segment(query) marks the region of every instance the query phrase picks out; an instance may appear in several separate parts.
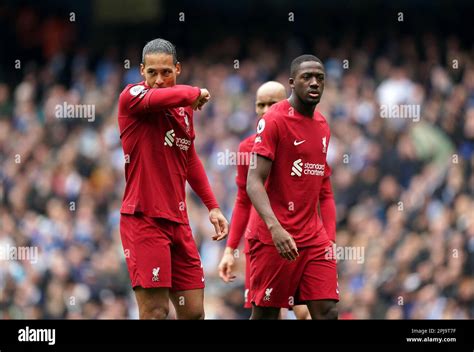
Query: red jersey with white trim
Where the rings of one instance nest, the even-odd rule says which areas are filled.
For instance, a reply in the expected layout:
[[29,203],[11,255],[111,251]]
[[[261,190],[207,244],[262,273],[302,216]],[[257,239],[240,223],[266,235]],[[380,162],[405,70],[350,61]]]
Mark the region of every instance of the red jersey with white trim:
[[[265,187],[273,210],[282,227],[292,235],[298,247],[317,245],[328,240],[328,236],[322,221],[318,214],[317,208],[322,186],[328,181],[331,171],[326,162],[326,156],[330,138],[330,129],[323,115],[315,110],[312,118],[301,115],[290,104],[287,99],[273,105],[258,124],[257,135],[252,151],[273,161],[270,173],[265,183]],[[273,245],[271,234],[255,209],[253,207],[246,233],[247,238],[257,239],[264,243]],[[335,212],[328,212],[333,219],[325,219],[325,223],[335,224]]]
[[128,85],[119,96],[118,117],[120,136],[125,156],[125,171],[126,185],[121,209],[121,213],[130,214],[141,212],[147,216],[163,218],[180,223],[189,224],[186,208],[185,182],[187,178],[189,157],[194,151],[193,141],[195,137],[193,125],[193,111],[190,106],[200,95],[200,88],[181,85],[177,85],[167,88],[151,88],[144,82]]

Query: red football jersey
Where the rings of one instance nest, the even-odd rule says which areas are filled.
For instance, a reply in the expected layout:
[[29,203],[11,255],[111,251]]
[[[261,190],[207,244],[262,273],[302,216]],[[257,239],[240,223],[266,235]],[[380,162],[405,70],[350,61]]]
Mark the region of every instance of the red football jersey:
[[125,171],[126,185],[121,209],[121,213],[130,214],[141,212],[147,216],[164,218],[180,223],[189,223],[186,208],[185,184],[187,177],[190,157],[195,155],[193,140],[195,136],[193,126],[193,111],[190,106],[200,95],[200,88],[181,85],[165,88],[151,88],[144,82],[128,85],[119,96],[118,119],[121,139],[125,156]]
[[[323,198],[328,199],[327,192],[331,194],[330,200],[334,205],[329,180],[331,171],[326,162],[326,155],[330,137],[329,126],[321,113],[315,111],[312,118],[301,115],[290,104],[287,99],[273,105],[259,122],[253,152],[272,160],[272,167],[269,175],[265,183],[265,187],[273,210],[279,222],[293,237],[298,247],[315,245],[333,238],[334,234],[327,234],[317,210],[318,201]],[[266,244],[273,244],[271,234],[255,209],[253,207],[245,237],[257,239]],[[335,230],[335,211],[331,211],[325,220],[328,229]]]

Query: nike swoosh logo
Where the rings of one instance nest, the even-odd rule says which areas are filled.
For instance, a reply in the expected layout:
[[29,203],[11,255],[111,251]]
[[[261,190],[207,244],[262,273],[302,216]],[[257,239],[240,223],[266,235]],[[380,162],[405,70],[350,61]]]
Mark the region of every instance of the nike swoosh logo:
[[305,140],[299,141],[299,142],[295,140],[294,142],[294,146],[297,146],[305,142]]

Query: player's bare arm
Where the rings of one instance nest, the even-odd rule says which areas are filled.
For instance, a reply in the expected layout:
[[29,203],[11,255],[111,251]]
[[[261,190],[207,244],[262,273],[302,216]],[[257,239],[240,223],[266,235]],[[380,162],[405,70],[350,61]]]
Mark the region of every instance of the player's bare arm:
[[257,155],[256,169],[249,168],[247,183],[247,192],[253,204],[253,205],[271,233],[273,241],[279,253],[284,259],[291,260],[295,260],[299,254],[295,242],[290,234],[281,226],[272,209],[270,203],[264,184],[270,172],[272,164],[272,161],[266,158]]

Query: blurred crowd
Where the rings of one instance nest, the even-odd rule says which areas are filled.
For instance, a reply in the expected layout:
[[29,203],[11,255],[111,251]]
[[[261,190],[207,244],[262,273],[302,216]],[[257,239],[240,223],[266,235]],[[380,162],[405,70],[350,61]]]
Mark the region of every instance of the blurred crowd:
[[[318,109],[327,117],[332,133],[328,154],[337,209],[337,246],[364,248],[364,261],[341,258],[338,263],[340,300],[338,305],[341,319],[473,319],[474,312],[474,47],[465,49],[455,37],[438,37],[426,32],[417,43],[409,37],[380,38],[368,32],[359,44],[349,32],[337,44],[318,36],[309,45],[292,36],[277,42],[267,42],[257,34],[243,42],[233,37],[206,45],[201,51],[182,57],[176,48],[184,71],[177,82],[207,88],[213,97],[202,111],[195,113],[196,146],[220,205],[230,221],[236,191],[235,166],[218,164],[218,154],[227,150],[237,152],[239,141],[253,133],[256,124],[255,91],[266,80],[276,80],[288,86],[289,64],[293,58],[303,53],[313,53],[324,61],[326,69],[326,87]],[[145,42],[138,41],[124,48],[110,47],[97,52],[84,46],[73,47],[58,34],[56,40],[42,50],[31,48],[41,55],[41,61],[23,59],[18,82],[0,84],[0,246],[36,246],[39,250],[38,261],[18,260],[0,260],[0,319],[49,318],[129,319],[138,316],[119,235],[119,211],[124,188],[124,160],[117,123],[117,98],[126,84],[142,81],[139,71],[140,51]],[[189,187],[188,206],[191,226],[200,251],[206,276],[205,311],[208,319],[246,319],[250,313],[243,308],[243,254],[238,257],[237,281],[226,285],[218,278],[217,269],[225,244],[211,242],[212,229],[204,206]],[[62,103],[95,105],[95,119],[56,118],[55,108]],[[420,116],[381,116],[382,106],[420,106]],[[63,36],[73,42],[74,29],[51,20],[54,32],[64,27]],[[19,18],[16,34],[20,39],[30,21]],[[32,43],[17,42],[24,48]]]

